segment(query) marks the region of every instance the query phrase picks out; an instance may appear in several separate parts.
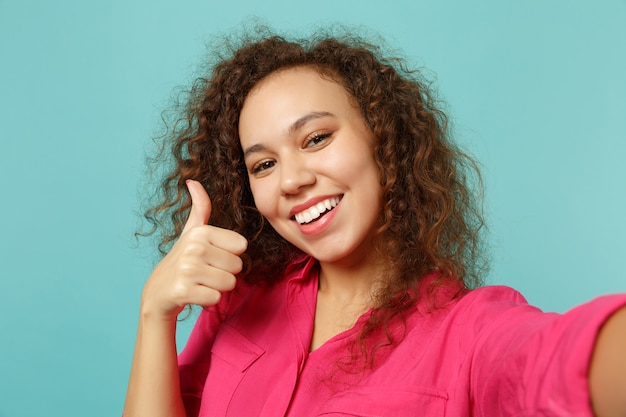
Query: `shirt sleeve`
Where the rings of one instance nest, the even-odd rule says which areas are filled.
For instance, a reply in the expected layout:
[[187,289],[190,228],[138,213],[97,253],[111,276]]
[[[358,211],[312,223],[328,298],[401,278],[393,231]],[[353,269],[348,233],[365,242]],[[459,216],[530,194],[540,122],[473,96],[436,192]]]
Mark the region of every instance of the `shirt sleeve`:
[[[471,379],[470,384],[474,415],[487,417],[492,416],[569,416],[592,417],[588,384],[588,373],[590,360],[598,332],[604,322],[615,312],[626,305],[626,294],[603,296],[575,308],[563,314],[545,313],[527,304],[520,294],[503,286],[476,296],[472,303],[474,311],[480,311],[477,323],[483,323],[482,327],[474,329],[476,333],[475,345],[471,352]],[[481,304],[491,306],[485,309],[480,308]]]

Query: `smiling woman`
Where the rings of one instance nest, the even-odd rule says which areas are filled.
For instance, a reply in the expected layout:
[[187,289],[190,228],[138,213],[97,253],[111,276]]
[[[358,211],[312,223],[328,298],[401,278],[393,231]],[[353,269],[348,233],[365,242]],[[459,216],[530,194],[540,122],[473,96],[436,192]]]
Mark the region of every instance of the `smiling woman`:
[[[482,220],[476,182],[479,176],[472,161],[447,139],[446,120],[418,72],[405,69],[401,60],[385,57],[377,47],[350,36],[320,36],[294,41],[269,34],[246,40],[223,55],[206,78],[196,82],[183,118],[167,139],[176,163],[163,183],[164,200],[146,214],[157,226],[170,222],[162,243],[167,252],[143,288],[138,336],[125,409],[125,416],[299,416],[308,415],[397,416],[558,416],[620,416],[626,412],[626,373],[624,308],[626,295],[605,296],[560,315],[542,313],[509,287],[479,287],[484,261],[481,245]],[[178,357],[175,342],[177,315],[190,303],[204,306],[184,351]]]
[[[354,265],[363,270],[371,270],[378,262],[372,248],[382,206],[382,189],[380,175],[374,156],[374,138],[372,132],[342,86],[336,82],[322,77],[315,69],[303,66],[279,71],[262,80],[248,95],[241,111],[239,123],[239,136],[249,174],[250,187],[256,207],[263,216],[280,235],[300,250],[316,258],[325,270],[325,263],[341,264],[346,267],[344,274],[352,276],[351,281],[359,281],[350,267]],[[261,149],[253,153],[249,149]]]

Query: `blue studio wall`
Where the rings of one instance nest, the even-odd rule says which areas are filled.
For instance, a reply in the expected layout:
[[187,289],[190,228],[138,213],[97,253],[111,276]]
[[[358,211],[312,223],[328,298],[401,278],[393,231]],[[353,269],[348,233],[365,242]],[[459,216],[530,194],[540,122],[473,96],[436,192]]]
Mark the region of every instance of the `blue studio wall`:
[[[427,67],[436,78],[442,96],[447,100],[457,139],[483,163],[493,262],[488,283],[515,286],[542,309],[561,311],[602,293],[625,291],[626,177],[626,1],[480,0],[315,1],[184,1],[110,0],[106,2],[0,0],[0,417],[54,416],[75,417],[120,416],[132,354],[141,288],[156,258],[150,242],[135,243],[133,232],[138,228],[144,152],[160,125],[159,116],[175,87],[189,83],[211,34],[231,30],[255,15],[279,30],[303,33],[315,26],[339,23],[370,27],[403,52],[412,64]],[[190,327],[188,322],[180,333],[181,345]]]

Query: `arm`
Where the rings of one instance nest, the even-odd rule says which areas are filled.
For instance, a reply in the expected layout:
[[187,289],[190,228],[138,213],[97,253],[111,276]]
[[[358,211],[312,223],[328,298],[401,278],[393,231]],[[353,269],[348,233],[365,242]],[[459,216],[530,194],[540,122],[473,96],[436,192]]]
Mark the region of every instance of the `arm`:
[[179,239],[168,254],[157,266],[148,280],[143,290],[137,339],[124,411],[124,417],[186,417],[185,409],[180,390],[177,355],[175,339],[177,316],[184,307],[189,304],[212,306],[218,303],[222,292],[233,290],[236,282],[235,274],[241,272],[242,264],[239,256],[246,250],[247,240],[235,232],[207,225],[211,210],[210,198],[200,183],[189,181],[188,186],[192,201],[192,209],[184,229]]
[[[489,306],[473,322],[483,322],[489,324],[477,332],[476,346],[472,351],[472,389],[477,415],[491,416],[547,414],[569,416],[593,416],[591,405],[593,399],[598,417],[605,417],[599,407],[604,405],[603,400],[597,397],[598,386],[590,383],[590,377],[598,371],[589,372],[595,345],[598,357],[604,357],[599,351],[604,343],[597,341],[603,331],[612,328],[611,322],[626,305],[626,293],[602,296],[574,308],[563,314],[545,313],[518,300],[509,300],[510,307],[506,307],[506,294],[500,293],[488,294],[477,290],[474,294],[482,294],[480,305]],[[617,367],[618,359],[611,364],[614,375],[622,378],[621,385],[615,385],[614,390],[624,389],[624,374]],[[609,346],[617,347],[616,342],[609,342]],[[608,416],[626,416],[622,414],[609,414]],[[620,381],[605,381],[610,384]]]
[[186,416],[179,388],[179,383],[176,346],[175,342],[176,320],[169,322],[156,320],[148,314],[140,316],[137,338],[124,411],[124,416],[128,417],[137,416],[159,416],[182,417]]
[[600,330],[595,346],[591,361],[589,375],[589,384],[592,404],[596,417],[626,417],[626,306],[609,318]]

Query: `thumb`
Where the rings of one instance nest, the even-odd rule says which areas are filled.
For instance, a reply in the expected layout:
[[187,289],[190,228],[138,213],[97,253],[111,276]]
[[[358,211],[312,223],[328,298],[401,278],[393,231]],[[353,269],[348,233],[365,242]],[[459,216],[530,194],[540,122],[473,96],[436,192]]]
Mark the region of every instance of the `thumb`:
[[187,180],[186,183],[192,202],[190,213],[182,233],[184,233],[190,228],[207,224],[211,214],[211,201],[209,196],[203,186],[197,181],[191,180]]

